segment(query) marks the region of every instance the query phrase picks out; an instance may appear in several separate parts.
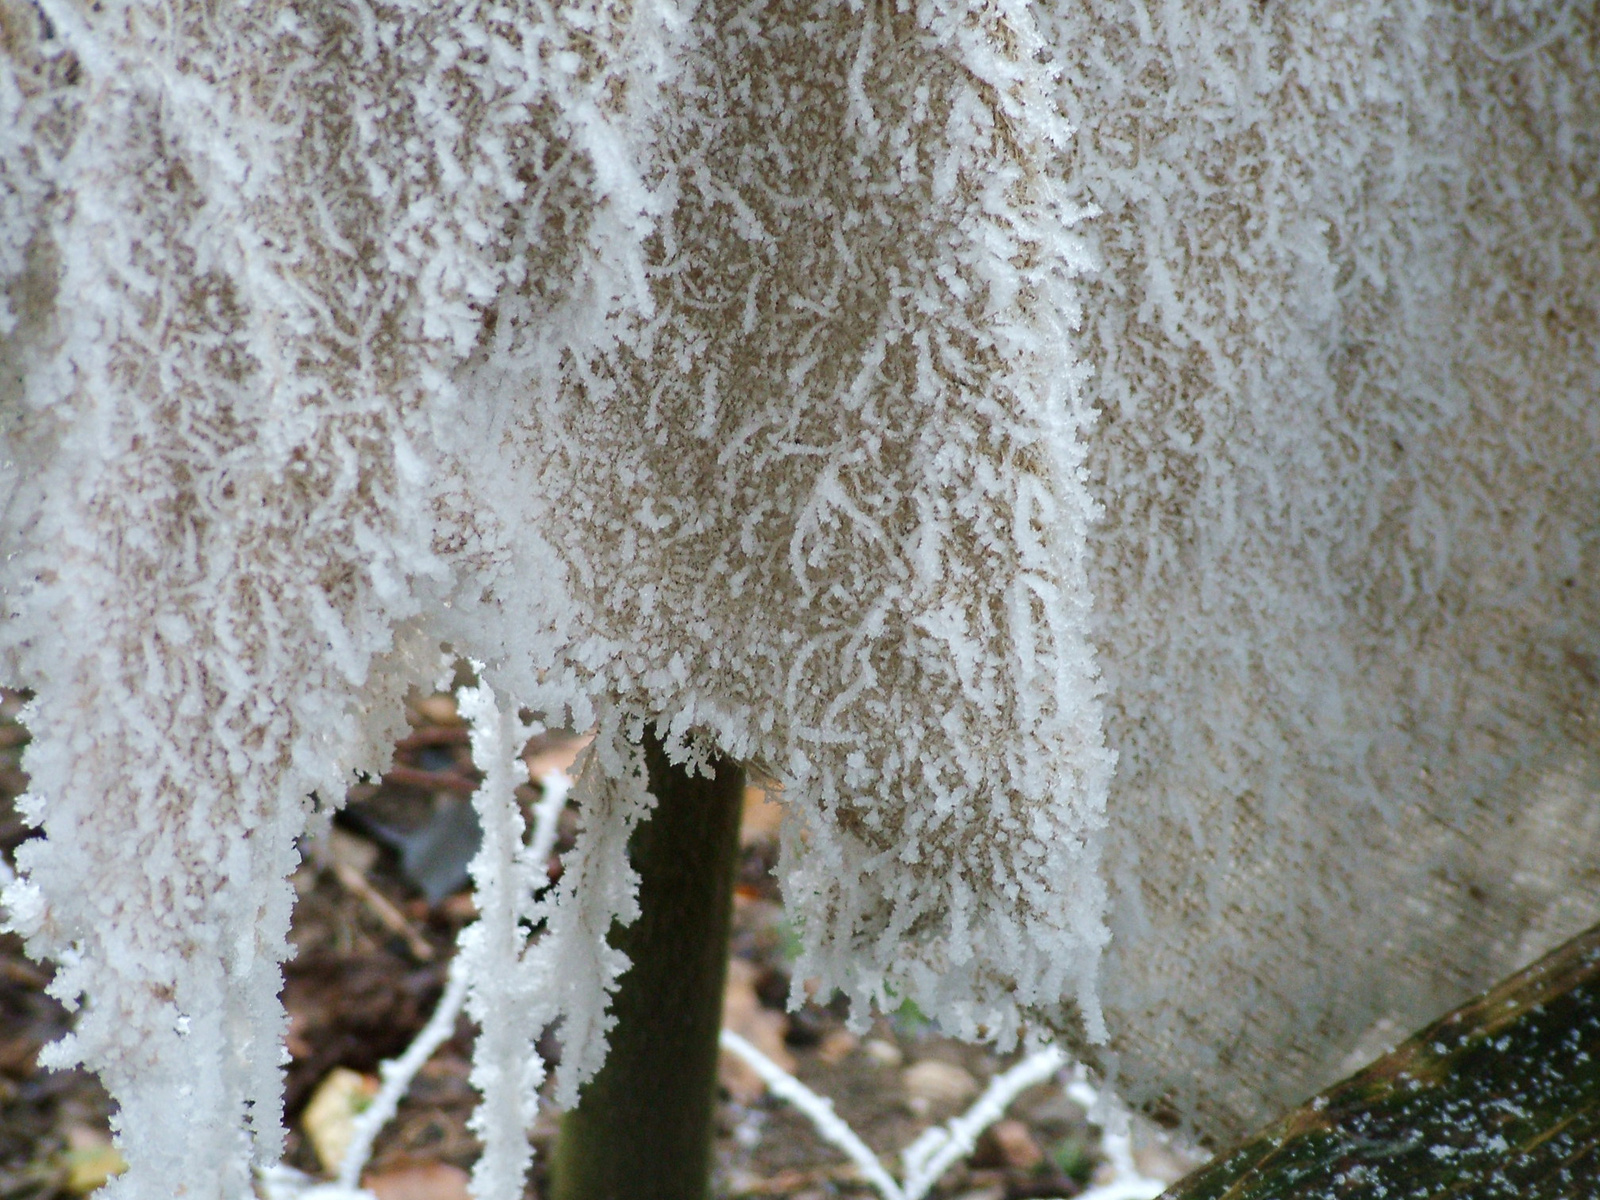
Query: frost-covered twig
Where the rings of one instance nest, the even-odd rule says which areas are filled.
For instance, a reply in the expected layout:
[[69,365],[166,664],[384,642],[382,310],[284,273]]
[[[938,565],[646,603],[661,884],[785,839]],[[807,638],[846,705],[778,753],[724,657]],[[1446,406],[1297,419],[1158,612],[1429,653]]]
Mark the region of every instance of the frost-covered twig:
[[541,775],[537,780],[541,789],[541,798],[534,808],[534,828],[529,839],[526,860],[535,867],[547,863],[555,847],[559,831],[559,818],[572,787],[572,780],[564,771],[556,770]]
[[[324,1200],[339,1196],[364,1196],[357,1186],[378,1132],[393,1116],[415,1076],[439,1046],[451,1037],[467,996],[470,979],[465,958],[458,956],[451,964],[446,988],[428,1022],[401,1056],[380,1065],[381,1088],[368,1107],[353,1121],[350,1142],[333,1189]],[[557,839],[559,818],[571,786],[571,780],[559,770],[540,777],[542,797],[534,809],[534,821],[525,860],[535,865],[547,861]]]
[[375,1200],[374,1193],[359,1188],[347,1187],[341,1184],[321,1182],[313,1176],[281,1164],[257,1171],[254,1191],[239,1200]]
[[[929,1128],[902,1152],[906,1182],[897,1184],[854,1130],[835,1113],[831,1101],[817,1094],[732,1031],[723,1030],[720,1043],[752,1067],[776,1096],[792,1104],[811,1120],[820,1137],[845,1152],[885,1200],[921,1200],[948,1169],[973,1150],[981,1133],[1001,1118],[1009,1104],[1025,1089],[1049,1079],[1068,1062],[1066,1055],[1052,1046],[1036,1052],[993,1079],[979,1099],[965,1112],[944,1125]],[[1084,1067],[1077,1066],[1066,1089],[1067,1097],[1085,1108],[1091,1123],[1102,1127],[1102,1151],[1112,1170],[1112,1178],[1080,1194],[1077,1200],[1154,1200],[1168,1184],[1138,1171],[1132,1156],[1128,1113],[1090,1085]]]
[[776,1096],[792,1104],[811,1120],[820,1137],[845,1152],[885,1200],[921,1200],[950,1166],[972,1151],[980,1134],[1002,1116],[1011,1101],[1025,1089],[1050,1078],[1067,1062],[1066,1055],[1053,1047],[1038,1051],[995,1078],[977,1101],[965,1112],[944,1125],[928,1129],[901,1153],[906,1172],[904,1185],[897,1183],[853,1129],[835,1113],[831,1101],[817,1094],[738,1035],[725,1028],[720,1043],[752,1067]]
[[945,1125],[930,1127],[902,1152],[905,1169],[904,1200],[921,1200],[948,1168],[972,1151],[983,1131],[1000,1119],[1011,1102],[1023,1091],[1050,1078],[1068,1061],[1059,1049],[1050,1047],[1034,1053],[993,1079],[983,1094],[968,1110]]
[[[480,918],[459,935],[458,960],[469,982],[465,1008],[479,1025],[470,1079],[483,1097],[469,1125],[485,1147],[474,1169],[471,1188],[476,1196],[520,1195],[532,1153],[526,1134],[535,1114],[545,1067],[537,1052],[529,982],[520,969],[528,937],[526,926],[534,921],[534,896],[546,879],[546,860],[530,853],[549,838],[525,839],[525,822],[515,794],[517,785],[527,778],[526,767],[518,755],[530,732],[512,711],[504,711],[487,680],[481,686],[457,691],[458,710],[470,722],[473,756],[485,779],[473,797],[483,831],[481,847],[469,866]],[[541,814],[554,811],[541,805]]]
[[1108,1096],[1102,1094],[1088,1082],[1086,1069],[1080,1064],[1074,1070],[1072,1078],[1065,1089],[1066,1096],[1086,1110],[1089,1121],[1102,1129],[1101,1150],[1111,1169],[1111,1179],[1079,1194],[1076,1200],[1154,1200],[1168,1187],[1166,1182],[1140,1173],[1133,1159],[1128,1113]]
[[395,1115],[399,1104],[417,1073],[438,1047],[452,1036],[467,993],[468,974],[459,958],[452,962],[445,991],[429,1020],[401,1056],[380,1065],[381,1088],[369,1105],[352,1122],[350,1139],[336,1182],[342,1188],[356,1188],[378,1132]]
[[791,1104],[810,1119],[819,1136],[845,1153],[886,1200],[906,1200],[901,1187],[888,1173],[871,1150],[845,1121],[834,1112],[832,1102],[814,1092],[736,1033],[725,1028],[720,1035],[720,1044],[751,1066],[775,1095]]

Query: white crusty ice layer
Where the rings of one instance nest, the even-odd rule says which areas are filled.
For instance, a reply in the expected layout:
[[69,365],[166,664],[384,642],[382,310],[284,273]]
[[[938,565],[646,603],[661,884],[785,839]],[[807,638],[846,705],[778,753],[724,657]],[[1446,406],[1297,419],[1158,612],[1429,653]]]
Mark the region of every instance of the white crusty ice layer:
[[[585,832],[518,979],[560,983],[534,1007],[578,1030],[564,1089],[598,1064],[616,963],[603,932],[633,905],[625,833],[649,808],[633,743],[655,719],[689,758],[719,748],[781,782],[790,811],[782,873],[806,940],[801,969],[868,1001],[906,992],[955,1031],[1009,1040],[1028,1024],[1099,1038],[1126,1091],[1224,1135],[1326,1078],[1363,1037],[1406,1026],[1594,915],[1593,861],[1597,438],[1596,21],[1580,6],[993,4],[432,4],[79,6],[0,0],[1,674],[32,689],[29,816],[44,825],[5,901],[67,998],[88,997],[74,1040],[53,1053],[97,1068],[120,1103],[124,1195],[240,1195],[247,1167],[276,1157],[288,876],[314,793],[335,804],[353,765],[380,766],[405,688],[435,672],[441,648],[480,659],[505,708],[602,728],[579,785]],[[506,921],[523,910],[487,855],[482,883]]]

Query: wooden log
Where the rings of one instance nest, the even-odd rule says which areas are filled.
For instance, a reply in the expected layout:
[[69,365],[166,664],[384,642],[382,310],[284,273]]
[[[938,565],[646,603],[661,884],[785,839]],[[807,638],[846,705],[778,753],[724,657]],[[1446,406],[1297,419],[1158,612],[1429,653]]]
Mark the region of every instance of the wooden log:
[[1598,925],[1427,1028],[1360,1072],[1329,1089],[1170,1188],[1161,1200],[1444,1200],[1586,1200],[1600,1195],[1600,929]]

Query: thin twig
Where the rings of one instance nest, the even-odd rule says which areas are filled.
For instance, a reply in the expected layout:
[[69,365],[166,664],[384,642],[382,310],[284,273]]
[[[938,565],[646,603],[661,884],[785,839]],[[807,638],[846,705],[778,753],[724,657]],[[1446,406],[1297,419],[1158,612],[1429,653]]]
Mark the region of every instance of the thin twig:
[[[720,1044],[751,1066],[774,1094],[807,1115],[821,1138],[843,1151],[885,1200],[921,1200],[953,1164],[972,1152],[981,1133],[1002,1117],[1007,1107],[1021,1092],[1054,1076],[1069,1060],[1060,1050],[1050,1047],[1036,1052],[992,1080],[980,1098],[964,1113],[944,1125],[928,1129],[901,1153],[906,1172],[905,1184],[897,1183],[857,1134],[834,1112],[832,1102],[817,1094],[732,1031],[724,1029]],[[1096,1093],[1080,1066],[1067,1090],[1070,1098],[1089,1109],[1091,1122],[1104,1128],[1103,1147],[1115,1173],[1110,1181],[1079,1194],[1078,1200],[1154,1200],[1166,1186],[1160,1181],[1140,1174],[1132,1160],[1127,1114]]]
[[853,1129],[834,1112],[832,1102],[814,1092],[733,1031],[723,1028],[720,1037],[720,1044],[748,1064],[776,1096],[787,1101],[809,1118],[820,1136],[845,1153],[886,1200],[906,1200],[903,1191]]
[[[369,1195],[356,1189],[379,1131],[392,1119],[412,1081],[431,1055],[453,1034],[468,991],[468,973],[461,957],[452,960],[445,990],[429,1020],[400,1057],[380,1064],[381,1088],[368,1107],[353,1121],[350,1141],[333,1188],[351,1190],[331,1192],[314,1200],[342,1200]],[[534,811],[533,829],[527,845],[531,862],[546,861],[556,841],[560,816],[571,785],[570,779],[558,771],[540,778],[543,794]]]
[[993,1079],[985,1091],[968,1110],[945,1125],[929,1128],[901,1153],[906,1175],[903,1189],[905,1200],[920,1200],[952,1165],[972,1152],[980,1135],[1003,1116],[1007,1107],[1023,1090],[1050,1079],[1068,1060],[1059,1049],[1050,1047],[1034,1053]]
[[559,832],[559,820],[572,786],[572,780],[564,771],[549,771],[538,778],[542,794],[534,809],[534,827],[528,846],[527,861],[537,865],[547,863],[555,847]]
[[1086,1069],[1080,1064],[1075,1069],[1071,1080],[1064,1090],[1068,1098],[1085,1109],[1090,1123],[1100,1126],[1102,1131],[1101,1147],[1103,1155],[1112,1168],[1112,1179],[1079,1194],[1078,1200],[1153,1200],[1167,1189],[1166,1183],[1139,1171],[1133,1158],[1129,1115],[1108,1096],[1102,1094],[1089,1084]]
[[382,1063],[379,1069],[382,1082],[379,1092],[352,1123],[349,1143],[336,1180],[338,1187],[356,1188],[377,1135],[396,1112],[413,1079],[437,1048],[452,1037],[467,993],[467,974],[456,959],[451,965],[446,988],[429,1020],[400,1057]]
[[330,865],[338,882],[367,906],[375,918],[393,933],[402,938],[413,957],[422,962],[431,961],[435,956],[435,949],[421,935],[407,918],[353,866],[334,858]]

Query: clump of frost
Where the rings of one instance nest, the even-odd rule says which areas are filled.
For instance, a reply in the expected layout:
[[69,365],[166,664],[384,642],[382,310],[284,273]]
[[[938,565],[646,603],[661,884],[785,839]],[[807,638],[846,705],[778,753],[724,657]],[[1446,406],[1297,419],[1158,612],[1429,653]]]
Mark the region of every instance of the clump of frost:
[[[317,797],[337,802],[354,765],[380,766],[400,719],[402,689],[433,673],[441,636],[424,619],[468,553],[448,483],[467,472],[438,448],[460,417],[451,373],[477,342],[483,308],[507,286],[514,240],[562,244],[563,227],[528,199],[561,188],[566,227],[610,206],[628,209],[635,233],[648,224],[623,179],[608,193],[587,164],[609,153],[607,122],[626,106],[602,23],[578,6],[386,3],[343,6],[6,3],[0,10],[1,295],[5,296],[0,547],[0,673],[33,690],[24,815],[46,834],[23,848],[5,902],[31,953],[59,964],[52,991],[80,1009],[75,1034],[47,1052],[53,1065],[80,1061],[99,1072],[119,1106],[113,1129],[131,1169],[109,1186],[113,1197],[166,1195],[179,1178],[195,1196],[236,1197],[281,1150],[282,972],[296,849]],[[650,76],[659,10],[610,18]]]
[[[1072,342],[1086,253],[1076,226],[1084,212],[1059,192],[1071,132],[1057,118],[1043,43],[1025,6],[934,3],[898,8],[793,2],[759,6],[700,4],[683,32],[677,71],[662,82],[641,170],[666,206],[641,258],[646,300],[553,371],[541,325],[527,326],[521,293],[502,301],[481,356],[456,380],[507,456],[489,512],[531,514],[509,527],[544,529],[536,514],[556,513],[564,536],[548,547],[577,614],[540,679],[507,684],[520,697],[561,688],[664,723],[669,740],[702,736],[781,781],[789,812],[782,875],[807,946],[796,974],[846,989],[860,1006],[908,993],[953,1031],[1013,1041],[1029,1009],[1072,999],[1098,1031],[1093,985],[1103,938],[1097,840],[1109,767],[1085,625],[1089,602],[1081,547],[1095,510],[1082,480],[1084,405]],[[470,578],[473,597],[522,615],[534,590],[507,557]],[[509,671],[521,649],[492,659]]]
[[1063,103],[1077,130],[1067,194],[1099,212],[1086,228],[1103,268],[1085,294],[1082,344],[1101,418],[1089,437],[1085,468],[1104,515],[1085,545],[1116,776],[1108,804],[1112,942],[1104,991],[1119,1086],[1131,1099],[1173,1107],[1224,1141],[1348,1071],[1369,1030],[1414,1028],[1598,919],[1600,899],[1590,867],[1600,849],[1600,523],[1600,227],[1600,23],[1592,6],[1529,3],[1143,4],[1091,0],[1050,8]]

